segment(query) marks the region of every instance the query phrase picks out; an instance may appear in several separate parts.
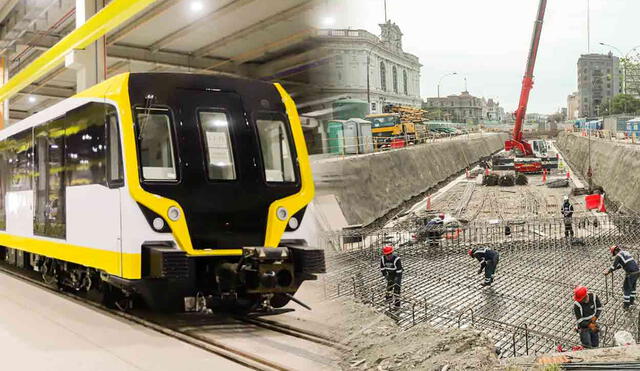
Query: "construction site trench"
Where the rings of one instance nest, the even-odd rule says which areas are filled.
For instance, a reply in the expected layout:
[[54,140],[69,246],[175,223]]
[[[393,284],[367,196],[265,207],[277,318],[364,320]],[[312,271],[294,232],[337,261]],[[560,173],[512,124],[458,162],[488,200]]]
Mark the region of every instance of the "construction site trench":
[[[640,253],[640,219],[626,215],[599,213],[586,210],[583,196],[570,196],[575,209],[573,221],[574,239],[565,238],[565,225],[560,213],[563,196],[571,194],[571,188],[549,188],[540,175],[530,175],[527,186],[499,187],[482,186],[480,177],[468,180],[464,175],[445,186],[430,202],[431,210],[427,212],[426,199],[418,203],[401,217],[376,230],[335,232],[324,237],[325,247],[338,252],[329,259],[330,269],[325,281],[327,297],[364,303],[395,320],[398,326],[408,329],[420,324],[427,324],[439,328],[472,328],[480,330],[494,341],[501,358],[553,352],[559,345],[570,347],[579,344],[579,337],[575,330],[573,287],[583,284],[599,296],[605,306],[601,321],[601,346],[612,346],[614,333],[623,329],[639,339],[640,314],[636,306],[629,310],[622,310],[622,272],[607,276],[601,274],[611,263],[608,247],[619,243],[637,258]],[[381,247],[392,243],[402,260],[404,268],[400,310],[393,309],[385,298],[385,281],[379,270]],[[482,276],[478,274],[478,262],[467,255],[467,250],[476,246],[493,248],[501,254],[494,285],[481,288]],[[424,222],[440,211],[447,215],[444,231],[436,241],[423,238],[421,232]],[[565,176],[566,168],[550,175],[546,183]]]

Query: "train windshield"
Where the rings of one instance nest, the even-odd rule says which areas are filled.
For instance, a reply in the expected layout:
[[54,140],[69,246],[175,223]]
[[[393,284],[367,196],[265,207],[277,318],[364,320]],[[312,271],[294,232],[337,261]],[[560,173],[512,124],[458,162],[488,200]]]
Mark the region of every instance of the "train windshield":
[[146,180],[157,181],[171,181],[177,179],[172,136],[171,121],[168,110],[162,109],[141,109],[137,111],[138,133],[138,141],[143,178]]
[[294,168],[294,162],[291,150],[291,145],[285,122],[276,114],[263,113],[258,115],[257,123],[266,181],[269,182],[295,182],[296,178]]
[[224,112],[208,111],[200,111],[199,116],[200,124],[207,150],[207,157],[208,177],[212,180],[236,180],[236,174],[229,130],[229,121],[228,116]]

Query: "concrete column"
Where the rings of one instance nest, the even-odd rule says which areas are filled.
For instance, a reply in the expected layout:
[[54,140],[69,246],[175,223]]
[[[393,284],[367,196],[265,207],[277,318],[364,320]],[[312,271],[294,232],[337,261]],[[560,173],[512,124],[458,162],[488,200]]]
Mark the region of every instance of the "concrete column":
[[324,120],[317,119],[318,126],[318,130],[321,138],[321,145],[322,149],[321,149],[323,154],[328,153],[328,136],[325,127],[327,126],[327,122]]
[[[77,91],[80,92],[106,79],[106,38],[102,37],[83,50],[75,50],[66,56],[65,62],[65,66],[77,71]],[[76,0],[76,29],[81,26],[96,13],[103,8],[105,4],[105,0]]]
[[[7,127],[9,124],[10,115],[9,108],[9,99],[7,99],[0,103],[0,129]],[[6,62],[6,57],[0,57],[0,86],[4,85],[9,80],[9,75],[8,66]]]

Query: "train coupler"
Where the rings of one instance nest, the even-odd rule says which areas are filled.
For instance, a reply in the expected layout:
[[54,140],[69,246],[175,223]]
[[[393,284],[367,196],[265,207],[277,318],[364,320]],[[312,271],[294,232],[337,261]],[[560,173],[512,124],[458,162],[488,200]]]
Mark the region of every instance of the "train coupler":
[[242,280],[245,284],[248,292],[262,294],[267,294],[289,292],[295,292],[298,285],[296,285],[294,263],[289,248],[285,247],[269,248],[271,247],[245,247],[243,250],[243,258],[239,269]]

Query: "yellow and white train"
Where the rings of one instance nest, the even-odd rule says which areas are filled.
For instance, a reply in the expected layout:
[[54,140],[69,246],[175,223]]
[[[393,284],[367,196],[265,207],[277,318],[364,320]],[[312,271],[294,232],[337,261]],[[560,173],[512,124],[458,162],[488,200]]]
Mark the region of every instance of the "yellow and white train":
[[297,229],[315,191],[304,138],[294,102],[280,85],[231,77],[210,75],[141,73],[118,75],[0,131],[0,254],[11,264],[41,273],[45,281],[76,291],[100,291],[108,304],[129,305],[139,298],[152,309],[179,311],[196,296],[210,298],[210,304],[231,302],[249,307],[260,305],[280,307],[286,304],[304,280],[315,279],[315,274],[324,272],[324,251],[298,243],[281,241],[284,231]]

